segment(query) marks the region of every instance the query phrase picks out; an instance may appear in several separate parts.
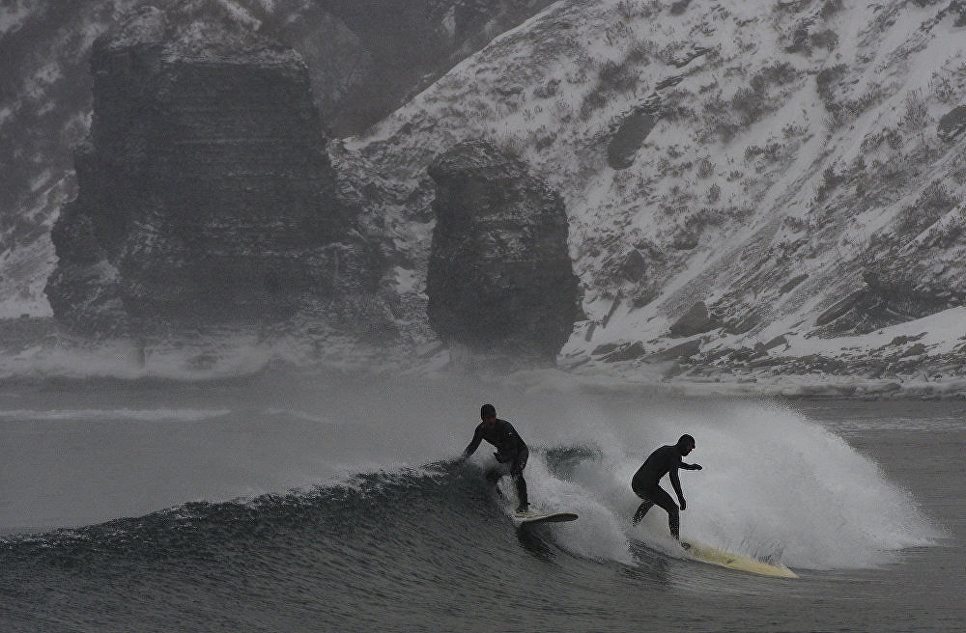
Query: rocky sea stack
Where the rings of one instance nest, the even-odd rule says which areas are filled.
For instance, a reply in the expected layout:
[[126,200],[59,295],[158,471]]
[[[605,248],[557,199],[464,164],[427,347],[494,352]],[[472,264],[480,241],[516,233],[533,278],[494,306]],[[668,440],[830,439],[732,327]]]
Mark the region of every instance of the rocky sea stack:
[[578,310],[578,288],[567,246],[568,225],[562,198],[530,174],[523,162],[484,141],[463,142],[439,157],[428,169],[438,192],[433,206],[437,220],[433,236],[427,280],[428,314],[432,327],[451,348],[464,348],[477,355],[517,358],[551,364],[570,335]]
[[92,59],[94,112],[90,135],[75,153],[79,193],[63,210],[52,234],[59,262],[45,289],[57,319],[77,332],[122,334],[274,324],[329,301],[344,287],[360,291],[377,276],[367,251],[335,195],[335,176],[326,152],[320,116],[312,100],[307,69],[298,53],[228,22],[147,8],[95,43]]

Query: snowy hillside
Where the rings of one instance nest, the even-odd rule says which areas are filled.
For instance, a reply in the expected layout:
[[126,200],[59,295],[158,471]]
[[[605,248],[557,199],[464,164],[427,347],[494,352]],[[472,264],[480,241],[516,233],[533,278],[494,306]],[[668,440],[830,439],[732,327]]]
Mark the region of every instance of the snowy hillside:
[[[671,380],[779,383],[789,376],[850,384],[860,377],[889,390],[895,382],[928,384],[923,393],[966,388],[966,224],[964,136],[966,125],[966,4],[957,0],[889,0],[861,3],[832,0],[726,3],[696,0],[561,0],[491,41],[365,134],[329,144],[342,199],[358,210],[390,263],[395,325],[402,338],[420,344],[435,364],[442,352],[427,323],[426,275],[434,224],[431,161],[461,141],[482,138],[523,159],[535,176],[562,195],[569,221],[569,249],[582,294],[582,314],[558,361],[567,369]],[[50,314],[41,289],[55,262],[48,232],[62,205],[76,193],[68,152],[90,125],[86,51],[119,11],[143,0],[57,12],[50,3],[14,3],[0,18],[0,44],[15,54],[0,69],[10,87],[0,103],[2,177],[15,185],[0,192],[4,213],[0,220],[0,318]],[[306,12],[308,4],[242,0],[186,0],[180,4],[219,7],[246,24],[291,39],[308,63],[314,87],[324,91],[328,77],[357,72],[352,56],[367,49],[343,24]],[[510,3],[425,0],[438,22],[425,26],[461,57],[483,37],[530,14]],[[474,29],[461,44],[451,18],[463,11]],[[346,24],[366,23],[350,3],[330,2],[345,9]],[[538,11],[544,0],[529,0],[526,11]]]
[[[380,176],[378,213],[389,213],[408,259],[406,278],[424,279],[432,223],[425,167],[437,153],[466,138],[483,137],[516,152],[565,197],[570,223],[570,249],[583,289],[586,320],[578,324],[564,352],[564,365],[596,366],[614,360],[633,367],[658,360],[691,359],[671,372],[716,375],[715,365],[753,373],[851,373],[873,377],[923,371],[903,364],[929,355],[959,374],[966,326],[959,309],[966,279],[962,255],[964,144],[948,116],[965,96],[966,58],[961,45],[965,10],[946,2],[641,2],[598,0],[557,3],[462,63],[388,119],[370,136],[348,141],[340,161],[344,169],[363,156]],[[359,190],[366,184],[362,169],[346,176]],[[916,338],[921,332],[942,332],[938,337]]]

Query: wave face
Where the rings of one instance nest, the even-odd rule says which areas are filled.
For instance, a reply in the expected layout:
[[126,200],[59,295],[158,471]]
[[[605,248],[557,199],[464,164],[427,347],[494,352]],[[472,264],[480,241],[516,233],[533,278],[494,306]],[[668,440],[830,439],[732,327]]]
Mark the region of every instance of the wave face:
[[[164,510],[77,527],[9,533],[0,542],[0,617],[9,631],[197,630],[336,631],[493,630],[494,622],[509,623],[505,629],[628,630],[661,612],[676,621],[700,598],[693,625],[715,613],[716,622],[741,628],[744,616],[728,600],[751,601],[760,613],[779,608],[775,592],[800,597],[802,590],[689,563],[677,555],[667,533],[666,514],[656,507],[637,528],[629,524],[638,502],[628,483],[648,452],[688,431],[697,438],[697,449],[687,458],[705,469],[680,473],[689,508],[682,514],[682,534],[711,545],[789,566],[802,574],[874,573],[911,549],[931,545],[943,536],[908,491],[888,480],[874,460],[794,410],[772,404],[743,401],[667,400],[649,394],[560,383],[552,376],[512,385],[411,380],[349,382],[266,378],[242,385],[113,391],[109,402],[91,397],[68,409],[69,394],[40,390],[46,410],[28,393],[20,394],[0,416],[0,429],[8,439],[34,428],[44,445],[54,433],[91,425],[84,416],[101,417],[108,436],[130,426],[147,430],[174,469],[184,470],[175,453],[190,444],[213,463],[234,449],[224,438],[242,429],[255,434],[261,453],[245,448],[251,462],[220,490],[210,486],[202,501],[182,502]],[[503,501],[481,476],[492,460],[485,444],[467,464],[454,460],[472,434],[481,400],[494,400],[532,447],[526,474],[533,506],[579,513],[579,521],[518,532],[506,516],[515,503],[512,484],[502,480]],[[259,493],[252,482],[271,471],[280,492]],[[162,444],[161,436],[184,436],[185,443]],[[238,487],[250,486],[252,493],[232,499]],[[33,484],[41,488],[59,483],[50,479]],[[171,473],[152,470],[151,477],[163,479]],[[818,593],[837,590],[824,583]]]
[[[179,629],[189,622],[207,623],[198,628],[207,631],[212,623],[232,620],[281,625],[282,630],[301,630],[310,623],[317,630],[339,630],[338,623],[351,622],[361,630],[377,626],[387,615],[384,609],[366,609],[355,602],[365,595],[391,605],[418,582],[432,583],[437,574],[445,574],[453,582],[477,584],[485,577],[471,561],[485,558],[486,532],[505,527],[501,514],[486,504],[486,492],[477,478],[457,475],[451,469],[432,472],[360,476],[348,484],[299,493],[261,496],[249,502],[195,503],[138,518],[121,519],[90,527],[9,539],[1,543],[2,591],[14,622],[45,621],[37,616],[37,596],[53,611],[77,593],[99,595],[111,605],[106,614],[96,600],[71,615],[76,621],[97,620],[114,631],[145,613],[150,631],[166,622]],[[284,614],[295,607],[298,617],[289,618]],[[232,604],[235,595],[251,598]],[[505,563],[514,555],[507,547]]]

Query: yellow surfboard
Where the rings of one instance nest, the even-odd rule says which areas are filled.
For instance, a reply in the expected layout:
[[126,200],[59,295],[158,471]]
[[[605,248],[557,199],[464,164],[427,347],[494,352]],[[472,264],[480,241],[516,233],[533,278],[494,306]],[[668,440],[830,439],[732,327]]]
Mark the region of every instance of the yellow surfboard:
[[752,558],[730,553],[701,543],[689,542],[690,547],[686,550],[688,555],[694,560],[739,571],[772,577],[791,578],[800,577],[784,565],[773,565]]

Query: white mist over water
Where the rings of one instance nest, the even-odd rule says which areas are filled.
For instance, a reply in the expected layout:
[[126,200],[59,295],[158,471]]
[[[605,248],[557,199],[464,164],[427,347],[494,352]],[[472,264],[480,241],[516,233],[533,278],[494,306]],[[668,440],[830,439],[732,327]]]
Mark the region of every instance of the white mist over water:
[[[482,402],[493,402],[500,417],[510,420],[532,448],[526,476],[535,508],[574,510],[581,517],[576,523],[554,526],[550,534],[565,549],[587,558],[631,563],[630,540],[641,540],[659,549],[668,547],[666,512],[654,507],[641,526],[631,528],[630,519],[640,501],[629,488],[632,475],[652,450],[690,432],[698,447],[685,461],[703,464],[704,470],[680,472],[688,509],[682,513],[682,535],[738,553],[777,559],[794,568],[842,568],[880,565],[902,548],[926,544],[940,535],[907,492],[889,482],[873,460],[798,412],[767,402],[676,397],[617,384],[592,385],[554,372],[515,375],[497,382],[468,377],[390,379],[355,375],[286,375],[269,372],[254,378],[207,384],[173,382],[151,385],[127,381],[0,391],[0,462],[4,463],[0,509],[0,534],[20,529],[49,529],[136,515],[195,500],[216,501],[343,481],[360,472],[393,471],[455,458],[471,439]],[[547,462],[547,450],[577,448],[580,457],[562,474]],[[484,467],[492,452],[483,444],[472,461]]]
[[300,350],[283,342],[272,344],[260,344],[254,336],[237,335],[202,340],[195,347],[189,346],[165,348],[152,346],[142,348],[128,340],[101,341],[96,347],[83,348],[65,347],[55,345],[36,345],[14,354],[0,354],[0,378],[29,379],[88,379],[98,377],[132,380],[140,379],[209,380],[255,373],[278,359],[289,358],[294,361],[300,358]]

